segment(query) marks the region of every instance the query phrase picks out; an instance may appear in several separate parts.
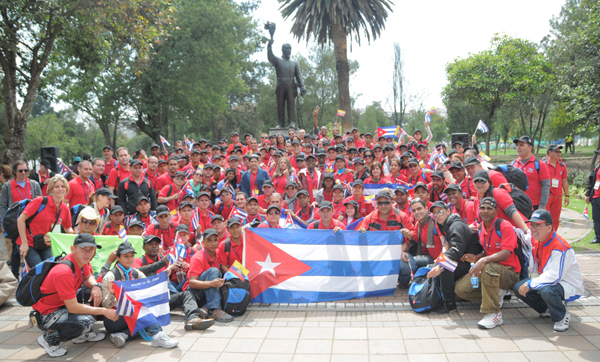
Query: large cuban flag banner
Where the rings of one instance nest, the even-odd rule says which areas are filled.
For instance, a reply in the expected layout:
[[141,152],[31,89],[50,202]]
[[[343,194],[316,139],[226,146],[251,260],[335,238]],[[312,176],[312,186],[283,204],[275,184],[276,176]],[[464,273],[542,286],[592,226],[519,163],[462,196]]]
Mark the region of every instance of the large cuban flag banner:
[[246,267],[249,271],[249,278],[251,289],[251,301],[255,303],[308,303],[391,295],[396,288],[399,270],[402,240],[402,235],[398,232],[370,232],[365,234],[355,231],[341,231],[319,230],[267,229],[252,228],[246,230]]

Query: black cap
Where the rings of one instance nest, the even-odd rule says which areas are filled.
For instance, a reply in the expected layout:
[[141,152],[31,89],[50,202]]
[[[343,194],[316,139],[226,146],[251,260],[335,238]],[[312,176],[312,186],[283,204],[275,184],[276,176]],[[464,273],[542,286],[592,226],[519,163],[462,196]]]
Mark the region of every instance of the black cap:
[[144,223],[140,220],[135,220],[131,222],[130,222],[128,227],[131,231],[131,228],[135,226],[139,226],[142,229],[144,229]]
[[452,146],[457,145],[457,144],[461,146],[461,147],[465,147],[464,146],[463,142],[456,140],[458,141],[453,142]]
[[[157,241],[160,243],[162,241],[161,238],[155,235],[151,234],[144,236],[143,243],[144,245],[156,240]],[[132,226],[131,224],[130,227]],[[141,224],[140,226],[142,226]]]
[[225,221],[222,215],[218,214],[214,214],[216,215],[213,215],[211,219],[211,223],[217,220],[220,220],[224,222]]
[[115,150],[111,147],[113,146],[107,145],[105,146],[104,146],[102,150],[108,149],[112,151]]
[[170,211],[168,207],[164,205],[159,205],[156,209],[156,215],[159,216],[166,214],[170,215]]
[[112,199],[118,199],[118,197],[112,192],[107,188],[103,187],[96,190],[95,193],[96,196],[106,196]]
[[143,165],[143,162],[141,160],[137,159],[131,159],[129,163],[130,167],[132,167],[139,164],[142,165]]
[[125,241],[119,245],[116,252],[117,256],[120,256],[127,253],[132,252],[135,254],[137,253],[129,241]]
[[292,141],[291,144],[293,145],[297,144],[301,145],[301,144],[300,140],[296,139]]
[[350,204],[354,206],[357,211],[359,208],[358,204],[355,200],[351,199],[353,200],[349,200],[343,203],[344,206]]
[[183,176],[186,177],[186,173],[183,171],[177,171],[175,175],[175,177]]
[[395,150],[395,148],[394,144],[390,143],[386,143],[385,147],[384,145],[384,150],[389,150],[387,149]]
[[372,133],[368,132],[364,134],[365,137],[370,136],[372,137]]
[[452,149],[448,151],[448,157],[452,156],[454,154],[458,154],[458,151],[456,149]]
[[214,235],[218,237],[218,233],[215,229],[209,228],[203,232],[203,238],[204,240],[208,240],[209,237]]
[[322,201],[319,205],[319,210],[326,208],[333,210],[333,206],[331,202],[329,201]]
[[431,175],[431,177],[437,177],[435,178],[445,179],[444,173],[443,172],[439,170],[435,170]]
[[208,168],[213,169],[214,169],[214,165],[209,163],[208,163],[204,165],[203,168],[204,169]]
[[[182,201],[179,206],[178,209],[179,210],[187,206],[191,207],[193,209],[193,204],[187,201]],[[193,199],[193,196],[188,193],[187,195],[192,197]]]
[[316,160],[316,157],[312,154],[310,154],[306,156],[305,160],[308,161],[309,158],[311,158],[315,160]]
[[444,193],[448,194],[447,193],[450,191],[455,190],[453,191],[458,191],[462,193],[462,191],[461,187],[457,184],[450,184],[445,188]]
[[335,181],[335,177],[333,173],[325,173],[323,177],[323,181],[327,178],[329,178]]
[[555,150],[559,149],[563,149],[563,147],[562,145],[554,144],[550,144],[548,147],[547,152],[557,151]]
[[468,166],[480,164],[480,160],[475,156],[470,156],[466,158],[464,164],[466,166]]
[[353,146],[347,149],[349,150],[346,150],[350,153],[358,153],[358,149],[355,147]]
[[235,155],[233,155],[229,157],[229,161],[239,161],[239,158]]
[[227,226],[228,228],[235,224],[237,224],[241,225],[241,220],[240,218],[236,216],[233,216],[229,218],[227,222]]
[[365,164],[364,160],[360,157],[357,157],[353,159],[353,163],[356,164],[360,164],[364,165]]
[[405,194],[408,194],[408,191],[406,187],[401,185],[402,186],[398,186],[395,190],[395,192],[401,192]]
[[334,190],[338,190],[338,189],[344,192],[344,187],[340,184],[334,184],[332,188],[332,193]]
[[518,144],[520,142],[524,142],[532,146],[533,146],[533,141],[530,136],[524,135],[517,139],[514,139],[513,142],[514,144]]
[[49,160],[45,159],[42,159],[40,163],[40,164],[46,168],[51,168],[51,164]]
[[457,161],[453,161],[450,166],[449,169],[450,170],[454,168],[459,169],[463,169],[466,167],[461,163],[463,162]]
[[177,151],[183,151],[185,150],[181,147],[178,147],[174,150]]
[[362,186],[364,189],[364,183],[362,179],[358,179],[354,180],[352,187],[353,186]]
[[273,155],[273,157],[283,157],[283,153],[279,150],[277,150]]
[[296,156],[296,161],[305,161],[305,159],[304,155],[301,154]]
[[415,129],[413,133],[413,137],[415,133],[416,135],[417,132],[421,132],[421,133],[423,132],[419,129]]
[[159,159],[158,164],[159,165],[163,164],[167,164],[167,161],[163,159]]
[[178,232],[184,232],[189,233],[189,227],[183,224],[179,224],[176,228],[175,230],[176,234]]
[[122,206],[116,205],[112,207],[110,211],[110,215],[113,215],[118,212],[124,213]]
[[380,144],[375,144],[373,147],[373,151],[376,149],[380,149],[382,148]]
[[266,186],[274,187],[273,186],[273,184],[271,180],[265,180],[263,183],[263,187]]
[[346,160],[344,156],[340,154],[341,155],[337,155],[335,158],[335,161],[340,160],[344,161],[345,162]]
[[408,161],[409,166],[411,164],[415,164],[419,165],[419,160],[416,158],[410,158]]
[[429,210],[431,212],[433,212],[433,209],[437,207],[437,208],[441,208],[447,210],[448,210],[448,206],[442,201],[440,201],[438,200],[433,203]]
[[194,148],[194,150],[193,148],[190,152],[190,154],[201,154],[200,150]]
[[552,225],[553,221],[551,214],[546,210],[535,210],[532,214],[529,220],[525,221],[528,223],[537,223],[546,222]]
[[267,215],[271,209],[277,209],[279,213],[281,211],[280,207],[274,204],[270,204],[267,208],[266,213],[267,211]]
[[308,197],[310,197],[310,196],[307,190],[299,190],[296,195],[296,197],[299,197],[300,195],[304,195]]
[[405,153],[402,153],[401,158],[408,157],[409,159],[413,157],[412,153],[407,152],[403,152]]
[[150,201],[148,197],[142,195],[142,196],[139,197],[137,201],[136,205],[138,205],[143,201],[151,202]]
[[79,246],[79,247],[83,248],[92,246],[98,249],[101,249],[102,247],[101,245],[97,245],[94,236],[90,234],[84,233],[86,234],[80,234],[75,237],[73,245]]
[[476,172],[475,173],[473,176],[473,180],[474,182],[478,180],[483,180],[487,182],[490,182],[490,178],[488,172],[484,170],[480,170]]
[[416,189],[421,187],[425,189],[428,193],[429,191],[428,186],[424,183],[423,182],[419,182],[415,185],[414,189],[416,192]]
[[423,148],[427,149],[429,147],[425,144],[422,143],[418,145],[417,149]]
[[239,133],[234,131],[234,132],[231,133],[231,137],[238,136],[239,136]]
[[197,198],[198,200],[201,196],[205,196],[209,198],[210,200],[211,195],[207,192],[199,192],[199,194],[198,194]]
[[384,191],[381,191],[377,194],[376,199],[383,197],[387,198],[391,200],[393,200],[393,198],[391,194],[387,191],[383,190]]
[[291,180],[290,180],[288,181],[287,181],[285,185],[285,189],[286,189],[291,186],[295,188],[299,188],[298,187],[295,181]]
[[399,150],[403,148],[406,149],[408,148],[406,144],[402,144],[398,145],[398,148]]
[[156,148],[160,148],[161,147],[157,144],[155,143],[151,145],[150,149]]
[[258,199],[255,197],[250,197],[249,199],[248,197],[247,204],[251,202],[257,202],[258,204]]
[[497,204],[496,200],[492,197],[485,197],[481,200],[480,205],[488,204],[495,208],[497,208]]

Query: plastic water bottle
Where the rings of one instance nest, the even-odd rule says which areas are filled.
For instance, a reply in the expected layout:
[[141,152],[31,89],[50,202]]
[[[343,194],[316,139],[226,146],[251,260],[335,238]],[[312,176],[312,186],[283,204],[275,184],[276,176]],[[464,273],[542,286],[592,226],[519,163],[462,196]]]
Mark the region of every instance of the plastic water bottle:
[[[473,289],[475,289],[479,288],[479,280],[477,276],[473,275],[471,277],[471,284]],[[471,269],[474,265],[474,263],[471,263]]]

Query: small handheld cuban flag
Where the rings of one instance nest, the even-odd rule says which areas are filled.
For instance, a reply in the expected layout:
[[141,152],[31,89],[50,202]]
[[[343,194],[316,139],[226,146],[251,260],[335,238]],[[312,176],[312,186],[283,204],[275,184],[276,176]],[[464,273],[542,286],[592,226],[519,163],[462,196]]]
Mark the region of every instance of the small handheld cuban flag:
[[586,205],[584,209],[583,214],[584,217],[589,220],[589,215],[588,206]]
[[118,303],[116,311],[117,314],[121,316],[128,317],[133,317],[134,315],[134,308],[132,303],[131,302],[124,289],[121,289],[121,291],[118,298]]
[[63,162],[60,158],[57,158],[57,164],[59,171],[59,172],[63,177],[67,177],[71,172],[71,171]]
[[27,262],[25,261],[20,274],[20,280],[22,280],[27,274],[30,270],[30,269]]
[[191,150],[192,148],[193,143],[186,137],[188,136],[184,136],[185,142],[188,148],[188,150]]
[[440,254],[436,260],[434,261],[439,265],[451,272],[454,272],[457,266],[457,262],[447,258],[443,253],[440,253]]
[[244,220],[247,218],[248,214],[248,212],[235,206],[234,207],[229,216],[230,217],[236,217],[240,219],[240,220]]
[[191,219],[191,223],[194,230],[198,230],[197,229],[199,225],[199,216],[197,208],[194,208],[194,212],[193,215]]
[[170,144],[161,134],[160,138],[161,142],[163,145],[163,146],[167,147],[165,146],[170,146]]
[[488,126],[481,120],[480,120],[477,126],[477,130],[481,131],[483,133],[487,133],[489,130]]
[[122,224],[121,227],[118,233],[119,237],[125,242],[129,241],[128,240],[127,234],[124,226]]
[[171,264],[175,264],[179,259],[185,260],[187,257],[187,251],[185,245],[184,246],[178,231],[175,238],[175,242],[168,256],[169,260]]

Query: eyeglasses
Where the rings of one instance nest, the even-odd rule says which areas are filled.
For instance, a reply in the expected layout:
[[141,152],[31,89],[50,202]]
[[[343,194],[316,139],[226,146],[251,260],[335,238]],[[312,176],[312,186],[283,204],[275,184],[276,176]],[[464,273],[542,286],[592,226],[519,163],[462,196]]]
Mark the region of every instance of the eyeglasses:
[[475,184],[482,183],[486,183],[487,181],[482,179],[478,179],[473,181]]
[[81,219],[81,223],[87,225],[93,226],[97,224],[96,220],[91,220]]
[[445,210],[443,209],[441,210],[440,210],[436,213],[432,214],[435,216],[442,216],[444,214]]
[[412,168],[417,168],[418,166],[419,165],[412,164],[407,167]]
[[26,169],[18,169],[20,170],[16,170],[20,173],[28,172],[30,170]]
[[379,202],[378,200],[377,205],[381,206],[385,206],[390,205],[391,201],[383,201]]

